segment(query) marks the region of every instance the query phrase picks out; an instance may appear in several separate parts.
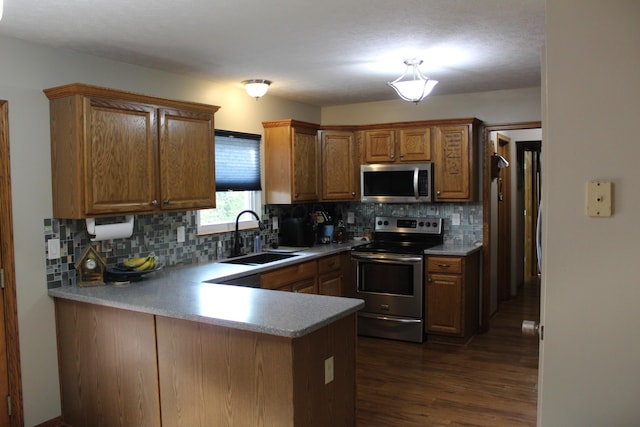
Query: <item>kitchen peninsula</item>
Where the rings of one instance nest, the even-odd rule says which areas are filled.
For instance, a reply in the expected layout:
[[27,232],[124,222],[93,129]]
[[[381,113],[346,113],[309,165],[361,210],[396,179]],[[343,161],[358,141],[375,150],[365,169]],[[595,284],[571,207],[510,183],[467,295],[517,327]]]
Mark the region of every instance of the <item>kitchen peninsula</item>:
[[[356,313],[363,305],[362,300],[224,285],[209,283],[266,269],[218,262],[186,267],[168,268],[125,286],[65,287],[48,290],[55,301],[63,417],[66,423],[75,427],[102,425],[181,426],[237,425],[268,426],[335,425],[351,426],[355,424],[355,373]],[[300,256],[298,261],[318,255],[310,253]],[[292,261],[286,260],[272,264],[289,265]]]

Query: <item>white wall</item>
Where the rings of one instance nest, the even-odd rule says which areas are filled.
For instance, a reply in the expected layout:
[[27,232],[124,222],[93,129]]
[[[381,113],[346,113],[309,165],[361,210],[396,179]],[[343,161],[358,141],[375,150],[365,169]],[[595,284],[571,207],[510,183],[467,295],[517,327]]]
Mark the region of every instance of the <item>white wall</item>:
[[[540,87],[445,96],[429,96],[416,105],[398,98],[397,100],[326,107],[322,109],[322,124],[343,125],[353,125],[409,121],[475,117],[483,121],[487,124],[499,124],[535,121],[541,121],[541,104]],[[441,86],[447,82],[440,82]]]
[[69,83],[80,82],[132,91],[155,96],[207,103],[222,106],[215,118],[217,128],[262,134],[261,121],[291,118],[313,122],[320,122],[320,108],[277,99],[268,95],[258,101],[248,96],[240,85],[223,85],[101,59],[64,50],[47,48],[16,40],[0,37],[0,99],[8,100],[11,154],[14,232],[16,259],[17,296],[25,422],[28,427],[56,417],[61,414],[57,365],[53,301],[47,296],[44,250],[43,219],[52,217],[51,194],[48,101],[42,89]]
[[[546,98],[543,127],[544,136],[543,161],[543,309],[544,339],[541,347],[538,424],[544,426],[640,426],[640,296],[638,243],[640,239],[639,215],[640,147],[637,128],[640,117],[640,85],[638,81],[640,66],[640,3],[636,0],[546,0]],[[614,184],[614,215],[609,218],[590,218],[585,213],[585,186],[589,180],[611,180]]]

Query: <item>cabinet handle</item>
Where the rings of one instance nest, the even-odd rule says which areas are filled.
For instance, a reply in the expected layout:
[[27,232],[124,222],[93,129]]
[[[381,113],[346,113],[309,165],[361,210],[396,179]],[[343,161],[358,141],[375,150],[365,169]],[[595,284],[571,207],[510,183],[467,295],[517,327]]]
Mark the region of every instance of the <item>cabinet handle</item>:
[[400,154],[400,158],[404,158],[405,156],[405,154]]
[[390,159],[394,159],[395,157],[395,155],[394,154],[390,154]]
[[296,198],[300,197],[299,196],[299,193],[295,193],[294,196]]
[[352,192],[351,195],[354,196],[357,194],[354,192]]
[[439,195],[441,194],[441,191],[436,191],[436,194]]
[[164,201],[163,199],[163,204],[167,205],[171,203],[170,202],[169,199],[165,199]]
[[150,204],[154,206],[157,206],[158,205],[158,201],[154,199],[155,200],[152,200]]
[[428,276],[427,278],[427,282],[431,283],[432,281],[432,280],[431,276]]
[[443,268],[448,268],[452,266],[449,264],[438,264],[438,267]]

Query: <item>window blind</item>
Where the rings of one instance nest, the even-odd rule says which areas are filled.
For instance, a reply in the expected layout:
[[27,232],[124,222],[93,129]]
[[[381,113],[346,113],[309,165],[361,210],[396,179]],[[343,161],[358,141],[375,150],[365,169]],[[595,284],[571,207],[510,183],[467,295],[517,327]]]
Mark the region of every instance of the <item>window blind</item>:
[[216,191],[261,191],[260,172],[260,135],[220,130],[215,130],[215,161]]

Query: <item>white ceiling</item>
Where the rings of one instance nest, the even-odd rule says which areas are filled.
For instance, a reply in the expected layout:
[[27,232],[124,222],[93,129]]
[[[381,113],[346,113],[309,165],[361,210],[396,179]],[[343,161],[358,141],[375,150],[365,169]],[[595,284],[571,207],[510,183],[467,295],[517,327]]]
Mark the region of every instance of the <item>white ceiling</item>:
[[320,106],[397,99],[395,92],[385,84],[404,73],[403,59],[415,57],[425,60],[421,67],[424,74],[439,81],[431,95],[442,95],[539,86],[541,48],[544,41],[544,0],[153,0],[4,0],[4,14],[0,24],[0,35],[12,37],[127,62],[240,86],[242,80],[260,78],[273,80],[269,95]]

